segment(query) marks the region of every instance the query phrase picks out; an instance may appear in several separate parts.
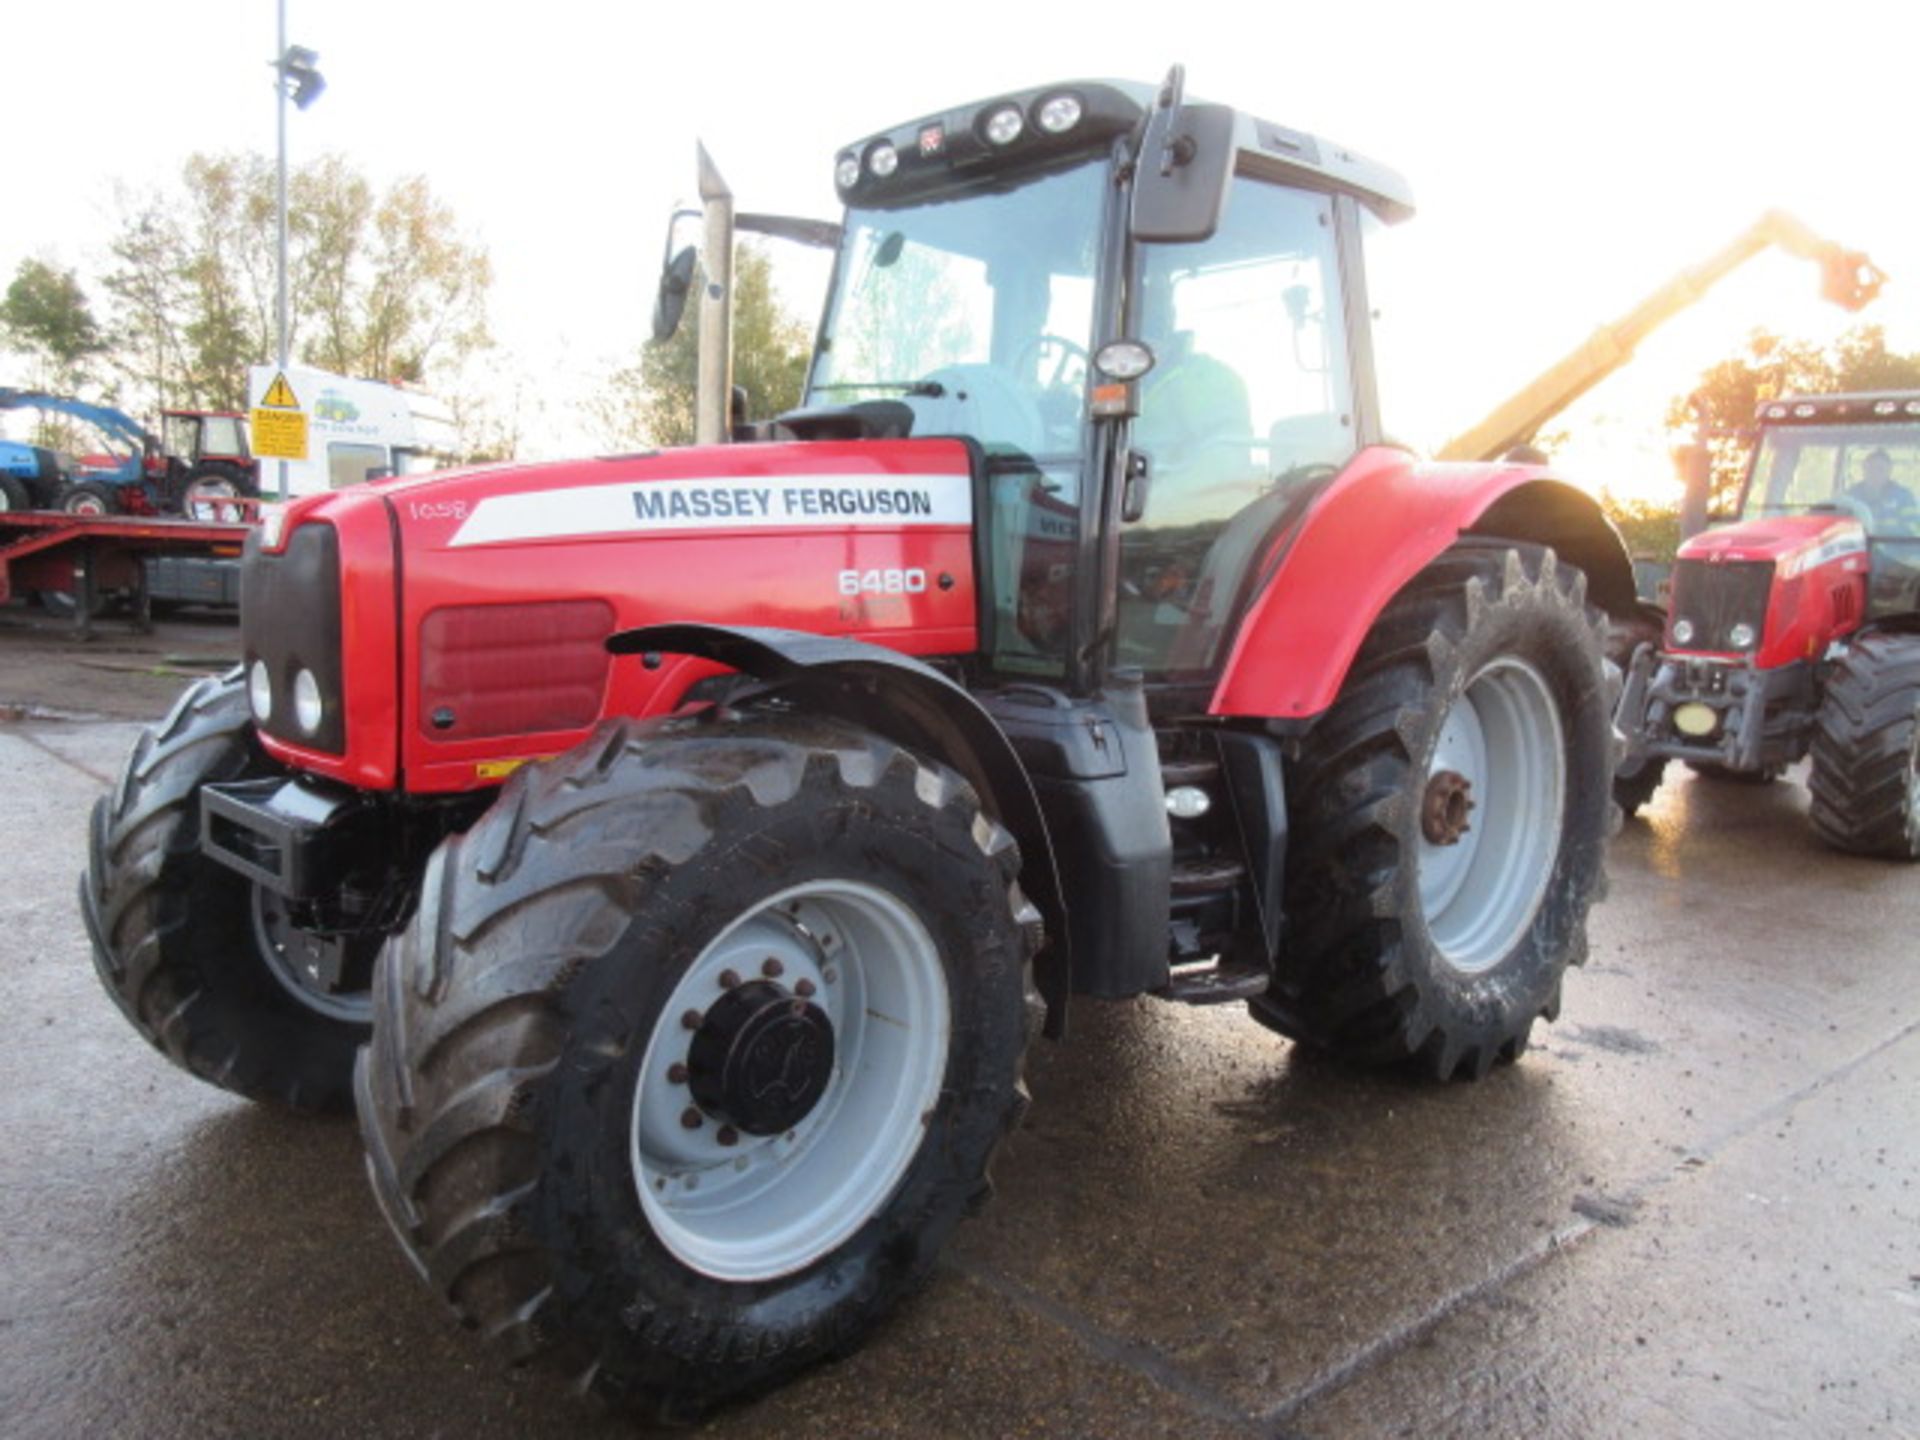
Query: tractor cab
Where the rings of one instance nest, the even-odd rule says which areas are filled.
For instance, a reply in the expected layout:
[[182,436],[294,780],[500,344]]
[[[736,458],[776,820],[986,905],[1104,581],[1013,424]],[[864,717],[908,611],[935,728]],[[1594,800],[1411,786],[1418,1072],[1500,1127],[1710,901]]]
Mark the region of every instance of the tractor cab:
[[1364,232],[1412,213],[1407,188],[1397,176],[1323,140],[1233,111],[1184,101],[1177,72],[1162,89],[1110,82],[1051,86],[925,117],[844,146],[836,157],[836,188],[848,208],[803,408],[766,428],[770,438],[962,436],[977,450],[984,664],[998,675],[1054,678],[1092,689],[1102,665],[1141,670],[1155,692],[1202,692],[1219,673],[1234,620],[1244,611],[1262,557],[1282,526],[1365,446],[1380,441],[1360,260]]
[[1749,468],[1740,514],[1741,528],[1758,534],[1778,527],[1783,520],[1791,528],[1838,515],[1857,520],[1864,535],[1868,587],[1865,599],[1868,619],[1920,610],[1920,393],[1800,397],[1764,404],[1761,410],[1762,431]]
[[160,471],[152,477],[165,482],[168,493],[179,496],[183,504],[223,496],[258,493],[258,462],[251,454],[245,414],[229,411],[162,410],[160,444],[149,464]]

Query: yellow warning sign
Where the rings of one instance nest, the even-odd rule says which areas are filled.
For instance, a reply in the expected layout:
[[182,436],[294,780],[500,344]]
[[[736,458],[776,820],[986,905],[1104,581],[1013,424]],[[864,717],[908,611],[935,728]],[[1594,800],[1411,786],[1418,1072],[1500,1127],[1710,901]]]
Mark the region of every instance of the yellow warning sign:
[[258,457],[304,462],[308,457],[308,417],[298,410],[254,408],[251,413],[251,438],[253,454]]
[[277,374],[259,403],[259,407],[296,410],[300,408],[299,403],[283,372]]

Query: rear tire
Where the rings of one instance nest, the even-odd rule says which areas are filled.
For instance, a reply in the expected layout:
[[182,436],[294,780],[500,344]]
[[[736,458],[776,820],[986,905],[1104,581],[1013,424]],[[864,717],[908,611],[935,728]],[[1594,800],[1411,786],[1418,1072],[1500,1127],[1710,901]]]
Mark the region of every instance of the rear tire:
[[[208,466],[195,471],[186,477],[180,488],[178,508],[181,514],[190,518],[222,519],[219,502],[228,502],[255,494],[253,487],[241,476],[226,466]],[[203,504],[210,513],[200,513]]]
[[1809,780],[1811,821],[1822,840],[1846,852],[1909,861],[1920,859],[1920,637],[1875,633],[1857,638],[1835,664],[1816,715]]
[[0,475],[0,513],[28,511],[34,508],[28,486],[21,480],[11,475]]
[[202,680],[185,692],[166,720],[142,734],[113,792],[95,804],[88,869],[80,882],[82,905],[100,981],[136,1029],[181,1069],[249,1098],[303,1111],[339,1112],[350,1106],[353,1055],[369,1033],[365,998],[303,996],[285,957],[269,951],[278,924],[254,884],[199,850],[200,792],[203,784],[272,775],[279,770],[254,741],[243,682],[238,673]]
[[[1024,1108],[1025,974],[1035,917],[1016,887],[1017,851],[958,776],[840,721],[792,716],[610,725],[566,757],[519,771],[478,826],[435,852],[415,920],[381,957],[373,1045],[362,1054],[356,1082],[370,1174],[383,1211],[423,1275],[469,1326],[653,1422],[684,1422],[850,1348],[925,1280],[947,1234],[985,1189],[991,1153]],[[761,1017],[810,1011],[832,1036],[758,1050]]]
[[[1251,1003],[1256,1019],[1297,1040],[1366,1063],[1409,1062],[1435,1078],[1477,1077],[1524,1049],[1535,1017],[1556,1017],[1564,968],[1585,958],[1585,914],[1603,887],[1603,854],[1611,819],[1611,722],[1599,617],[1586,606],[1584,576],[1539,547],[1462,543],[1439,558],[1390,603],[1359,652],[1337,701],[1306,736],[1287,780],[1291,830],[1286,909],[1295,928],[1268,994]],[[1455,796],[1475,801],[1462,831]]]

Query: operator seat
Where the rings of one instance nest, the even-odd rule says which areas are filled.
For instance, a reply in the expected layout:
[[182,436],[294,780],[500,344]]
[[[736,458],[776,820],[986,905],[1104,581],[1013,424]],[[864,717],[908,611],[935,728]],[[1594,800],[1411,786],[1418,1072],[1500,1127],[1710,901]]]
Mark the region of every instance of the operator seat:
[[1170,657],[1175,670],[1203,669],[1215,659],[1211,651],[1251,569],[1268,544],[1283,514],[1307,486],[1344,466],[1353,454],[1353,436],[1335,414],[1317,413],[1282,418],[1269,428],[1267,486],[1258,496],[1230,516],[1207,551],[1193,589],[1188,618],[1174,642]]

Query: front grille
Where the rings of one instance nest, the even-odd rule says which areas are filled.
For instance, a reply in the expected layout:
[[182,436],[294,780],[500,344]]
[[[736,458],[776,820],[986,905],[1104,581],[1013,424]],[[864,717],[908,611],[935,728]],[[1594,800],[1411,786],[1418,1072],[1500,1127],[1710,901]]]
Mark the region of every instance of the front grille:
[[[240,580],[242,649],[249,672],[256,661],[264,662],[272,685],[274,707],[261,729],[277,739],[330,754],[345,753],[345,703],[341,642],[342,608],[338,535],[331,524],[311,523],[294,528],[280,553],[262,550],[257,529],[250,534],[243,553]],[[322,722],[315,733],[299,729],[293,699],[295,676],[303,669],[313,672],[323,703]]]
[[423,622],[420,633],[420,728],[435,740],[464,740],[585,728],[600,717],[612,657],[604,645],[614,628],[614,610],[604,599],[445,607],[435,610]]
[[1670,627],[1683,619],[1692,622],[1693,634],[1687,642],[1672,647],[1685,650],[1729,652],[1751,647],[1735,646],[1729,632],[1740,622],[1751,626],[1757,638],[1762,633],[1774,570],[1773,562],[1738,562],[1711,564],[1695,560],[1680,560],[1675,566]]

